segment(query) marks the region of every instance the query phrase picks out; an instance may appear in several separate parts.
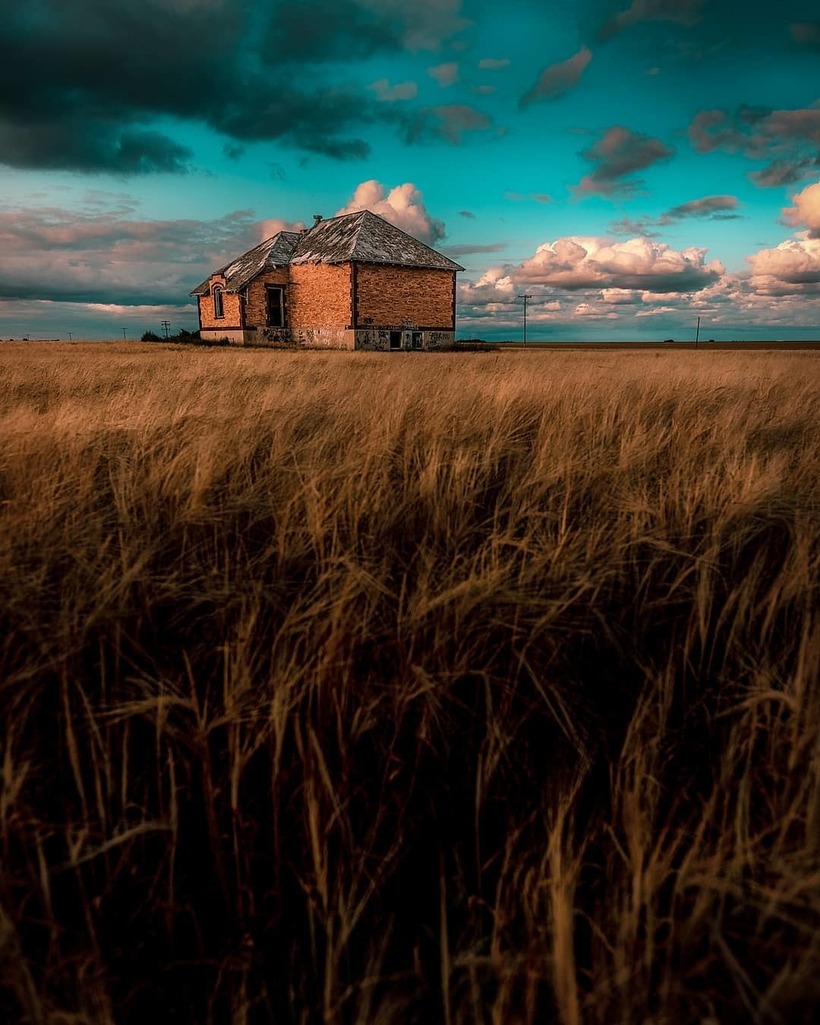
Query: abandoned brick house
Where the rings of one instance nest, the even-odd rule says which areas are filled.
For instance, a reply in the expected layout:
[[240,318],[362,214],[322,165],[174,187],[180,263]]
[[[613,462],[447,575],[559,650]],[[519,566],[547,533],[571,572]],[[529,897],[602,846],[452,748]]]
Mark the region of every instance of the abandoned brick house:
[[368,210],[323,220],[317,217],[314,226],[301,232],[281,231],[216,272],[190,293],[197,296],[201,337],[214,340],[225,338],[238,345],[289,344],[354,349],[429,349],[454,341],[456,274],[462,267]]

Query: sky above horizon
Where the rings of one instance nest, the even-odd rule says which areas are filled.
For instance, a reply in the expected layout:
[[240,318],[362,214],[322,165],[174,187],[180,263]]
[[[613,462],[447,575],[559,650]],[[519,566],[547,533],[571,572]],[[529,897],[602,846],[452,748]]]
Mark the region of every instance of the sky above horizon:
[[776,4],[754,0],[517,0],[501,6],[484,0],[116,0],[0,0],[0,338],[137,337],[169,320],[172,331],[198,326],[190,291],[213,270],[275,232],[355,209],[369,208],[464,265],[458,292],[458,335],[496,340],[521,338],[522,294],[529,294],[529,340],[689,338],[701,316],[701,338],[820,338],[820,23],[815,0]]

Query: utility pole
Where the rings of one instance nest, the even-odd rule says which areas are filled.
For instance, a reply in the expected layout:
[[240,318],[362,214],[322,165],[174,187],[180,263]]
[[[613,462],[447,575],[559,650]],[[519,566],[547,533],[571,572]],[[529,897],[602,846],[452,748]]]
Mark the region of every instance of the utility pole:
[[70,331],[68,332],[69,338],[69,340],[72,341],[73,339],[72,332]]
[[164,320],[161,322],[164,333],[165,340],[166,338],[167,340],[169,336],[170,322],[166,320]]
[[126,340],[126,328],[124,327],[121,328],[122,331],[123,339]]
[[699,338],[699,333],[701,317],[699,315],[697,319],[697,324],[695,344],[695,349],[698,350]]
[[523,301],[523,344],[527,345],[527,312],[528,302],[534,297],[530,294],[519,294],[517,297]]

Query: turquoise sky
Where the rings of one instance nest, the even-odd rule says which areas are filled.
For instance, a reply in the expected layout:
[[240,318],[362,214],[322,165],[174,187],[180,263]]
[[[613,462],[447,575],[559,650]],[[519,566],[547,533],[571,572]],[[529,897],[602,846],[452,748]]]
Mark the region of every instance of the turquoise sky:
[[766,4],[753,0],[592,0],[576,4],[523,0],[500,5],[475,0],[48,0],[0,1],[0,337],[134,337],[168,319],[173,328],[197,326],[189,292],[208,272],[280,228],[365,205],[464,264],[458,311],[461,337],[520,338],[522,293],[531,294],[530,339],[689,337],[700,315],[708,338],[820,337],[820,30],[815,3]]

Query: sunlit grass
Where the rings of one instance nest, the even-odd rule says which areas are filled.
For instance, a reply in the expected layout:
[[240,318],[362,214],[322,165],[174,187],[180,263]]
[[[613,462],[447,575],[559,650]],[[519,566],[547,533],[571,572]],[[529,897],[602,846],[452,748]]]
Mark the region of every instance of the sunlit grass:
[[0,1019],[44,1023],[445,1023],[455,1025],[810,1022],[820,1000],[820,601],[820,355],[813,353],[292,354],[126,345],[0,348],[0,961],[3,973]]

